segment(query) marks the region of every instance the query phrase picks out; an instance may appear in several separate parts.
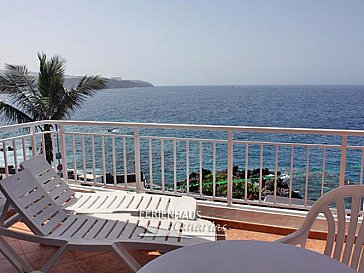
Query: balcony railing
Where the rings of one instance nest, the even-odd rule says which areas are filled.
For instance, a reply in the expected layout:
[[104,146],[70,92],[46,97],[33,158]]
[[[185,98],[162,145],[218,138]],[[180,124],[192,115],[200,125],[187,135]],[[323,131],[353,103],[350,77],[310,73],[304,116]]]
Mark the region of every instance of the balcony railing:
[[[0,163],[3,175],[7,176],[17,172],[22,161],[45,151],[45,135],[50,134],[52,140],[53,166],[65,177],[83,185],[97,186],[176,195],[189,195],[204,200],[213,200],[230,206],[234,204],[248,204],[306,209],[316,199],[331,189],[350,183],[363,184],[364,144],[364,131],[344,130],[312,129],[198,125],[109,122],[67,121],[42,121],[37,122],[0,127]],[[45,124],[53,125],[51,131],[41,131]]]

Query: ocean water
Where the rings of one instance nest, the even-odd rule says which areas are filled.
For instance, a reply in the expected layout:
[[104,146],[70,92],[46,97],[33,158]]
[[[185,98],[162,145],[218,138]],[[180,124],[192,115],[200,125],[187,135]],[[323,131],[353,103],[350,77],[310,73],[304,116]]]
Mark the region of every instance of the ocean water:
[[[364,86],[182,86],[168,87],[139,88],[131,89],[113,89],[100,91],[86,102],[73,116],[74,120],[166,123],[253,126],[300,128],[351,129],[364,130]],[[309,174],[309,198],[317,198],[321,190],[323,148],[312,148],[309,152],[309,166],[307,166],[307,148],[294,148],[293,190],[304,193],[307,169]],[[233,138],[240,140],[332,144],[340,144],[341,138],[327,136],[238,133]],[[208,131],[142,130],[140,135],[148,135],[226,139],[227,133]],[[326,149],[327,158],[325,166],[325,188],[329,189],[337,186],[340,157],[340,149]],[[361,156],[361,150],[348,150],[348,156],[346,179],[353,183],[359,183]],[[164,146],[166,184],[173,184],[173,141],[165,141]],[[186,177],[186,150],[185,143],[177,141],[177,181],[183,181]],[[157,185],[161,181],[160,142],[153,139],[153,182]],[[290,148],[280,146],[278,153],[278,170],[284,173],[290,173]],[[199,170],[199,142],[190,142],[190,172]],[[149,180],[148,140],[141,140],[141,167]],[[259,168],[260,145],[249,145],[249,155],[248,168]],[[264,156],[263,167],[273,169],[275,165],[275,146],[264,146]],[[234,145],[234,165],[238,165],[241,169],[245,169],[245,145]],[[226,144],[217,144],[217,170],[226,170]],[[212,170],[212,145],[206,142],[203,146],[203,168]],[[106,152],[106,163],[108,171],[112,173],[111,146],[111,138],[105,138]],[[116,152],[117,173],[123,173],[122,144],[118,141]],[[133,172],[133,156],[132,141],[127,140],[128,172]],[[81,140],[76,138],[76,164],[78,169],[82,168]],[[95,139],[96,155],[96,169],[101,172],[100,139]],[[350,137],[349,145],[364,145],[364,138]],[[116,134],[133,133],[130,129],[112,131]],[[86,168],[92,169],[91,157],[87,155],[86,160]],[[67,161],[73,166],[72,152],[68,152]],[[99,127],[96,132],[107,133],[109,128]],[[67,128],[71,130],[80,130],[87,131],[92,129],[87,128]],[[90,143],[90,139],[85,138],[87,151]],[[68,137],[67,142],[70,150],[72,140]]]
[[231,125],[286,127],[311,128],[348,129],[364,129],[364,86],[187,86],[181,87],[170,87],[139,88],[131,89],[115,89],[99,91],[97,95],[87,101],[72,119],[83,120],[93,120],[143,122]]

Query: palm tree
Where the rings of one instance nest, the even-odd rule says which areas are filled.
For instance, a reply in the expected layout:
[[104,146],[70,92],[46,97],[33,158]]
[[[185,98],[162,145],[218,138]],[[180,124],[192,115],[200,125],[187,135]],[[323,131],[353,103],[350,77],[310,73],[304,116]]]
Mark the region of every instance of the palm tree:
[[[0,94],[6,94],[10,102],[0,101],[0,117],[12,123],[20,123],[44,120],[59,120],[69,118],[74,111],[89,97],[95,94],[96,90],[105,88],[106,79],[96,76],[83,76],[76,87],[70,89],[64,88],[65,59],[57,55],[47,59],[46,53],[38,53],[38,57],[40,64],[39,72],[38,76],[30,74],[25,66],[5,64],[6,70],[4,75],[0,77]],[[49,163],[53,160],[52,141],[50,134],[45,134],[46,157]],[[51,129],[51,125],[45,125],[41,130],[48,131]]]

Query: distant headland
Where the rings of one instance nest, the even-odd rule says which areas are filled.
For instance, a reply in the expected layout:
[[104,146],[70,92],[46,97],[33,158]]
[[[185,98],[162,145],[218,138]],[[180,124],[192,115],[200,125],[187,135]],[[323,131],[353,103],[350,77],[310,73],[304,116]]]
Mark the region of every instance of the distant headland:
[[[148,82],[140,80],[125,80],[120,78],[122,77],[117,77],[107,78],[105,77],[106,81],[107,80],[106,84],[108,89],[119,88],[127,88],[148,87],[154,87],[154,85]],[[67,76],[66,74],[64,84],[67,88],[71,88],[76,86],[82,77],[80,76]],[[4,74],[5,70],[0,69],[0,75]],[[37,75],[37,73],[31,72],[29,73],[32,75]]]
[[[108,89],[119,88],[128,88],[147,87],[152,87],[154,86],[150,83],[145,81],[137,80],[124,80],[117,78],[106,78],[107,80],[106,84]],[[82,77],[76,76],[66,76],[64,85],[68,88],[75,87],[78,83],[81,78]]]

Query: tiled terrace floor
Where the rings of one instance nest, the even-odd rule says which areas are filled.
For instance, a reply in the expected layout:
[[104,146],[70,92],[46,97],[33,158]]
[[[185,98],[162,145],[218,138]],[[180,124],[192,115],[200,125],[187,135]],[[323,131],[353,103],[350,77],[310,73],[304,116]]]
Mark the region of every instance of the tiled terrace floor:
[[[67,273],[71,272],[74,273],[86,272],[91,273],[108,273],[115,272],[122,273],[127,273],[131,272],[124,263],[117,258],[113,253],[99,252],[67,252],[66,254],[53,270],[52,272]],[[56,248],[7,238],[7,239],[10,244],[22,257],[28,261],[33,268],[39,270],[54,252]],[[252,240],[273,241],[281,237],[281,235],[270,234],[261,232],[252,231],[241,229],[230,229],[225,232],[225,239],[230,240]],[[159,256],[159,253],[139,250],[131,252],[137,260],[137,261],[143,265],[155,258]],[[0,253],[0,273],[12,273],[16,271],[8,261]],[[322,253],[324,244],[322,240],[309,240],[307,246],[308,248]],[[16,229],[21,229],[25,231],[27,229],[23,224],[19,223],[13,226]]]

